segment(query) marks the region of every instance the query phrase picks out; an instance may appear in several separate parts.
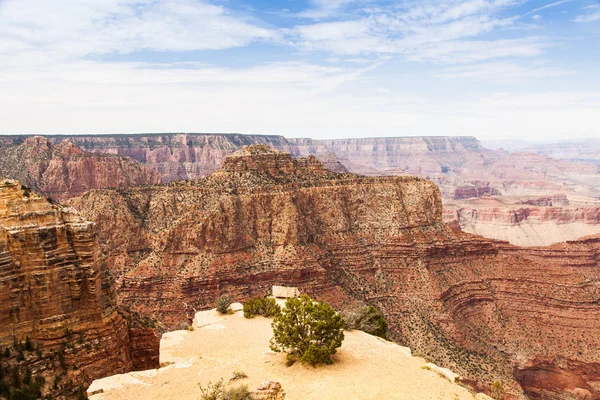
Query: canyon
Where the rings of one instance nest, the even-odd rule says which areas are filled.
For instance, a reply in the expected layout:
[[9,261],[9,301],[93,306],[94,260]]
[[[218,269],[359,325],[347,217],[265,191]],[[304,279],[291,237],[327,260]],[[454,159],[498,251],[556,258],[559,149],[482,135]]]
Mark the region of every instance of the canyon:
[[85,387],[94,379],[117,372],[126,372],[134,368],[147,368],[157,364],[156,337],[150,345],[146,339],[149,332],[148,328],[130,326],[116,306],[112,275],[107,268],[98,244],[96,232],[92,223],[83,219],[73,209],[52,203],[14,180],[0,179],[0,288],[0,348],[4,354],[0,361],[3,371],[19,371],[12,374],[42,376],[46,384],[42,392],[53,398],[73,395],[79,386]]
[[93,190],[66,202],[86,219],[94,221],[109,270],[114,273],[118,305],[172,327],[190,323],[196,310],[212,308],[216,298],[225,292],[240,301],[267,294],[273,284],[296,286],[303,292],[329,302],[339,309],[367,303],[381,309],[390,324],[390,336],[398,343],[409,346],[414,352],[458,373],[466,384],[485,392],[496,378],[503,382],[512,398],[555,399],[578,398],[600,399],[599,391],[600,293],[599,259],[600,237],[596,236],[552,246],[524,248],[458,231],[445,224],[441,192],[435,184],[422,178],[402,176],[368,177],[329,171],[313,156],[297,159],[286,153],[263,146],[251,146],[225,157],[222,167],[206,178],[144,187]]
[[32,189],[58,201],[79,195],[91,189],[111,187],[115,188],[159,183],[161,179],[157,172],[129,158],[110,155],[85,152],[75,145],[71,140],[67,139],[55,144],[42,136],[26,137],[21,143],[7,146],[0,147],[0,176],[18,180]]
[[[508,152],[501,149],[490,150],[474,137],[408,137],[322,140],[288,138],[272,135],[213,134],[166,134],[94,135],[46,135],[43,139],[24,136],[0,136],[0,154],[15,154],[12,158],[0,157],[0,171],[5,176],[17,179],[46,195],[61,200],[80,195],[88,189],[112,187],[118,188],[178,180],[202,178],[217,170],[228,155],[245,145],[265,144],[299,157],[314,155],[329,169],[336,172],[349,172],[370,176],[420,176],[435,182],[440,188],[448,222],[463,230],[525,246],[546,245],[600,232],[600,222],[590,218],[577,220],[578,214],[592,215],[600,197],[600,175],[594,160],[569,160],[553,158],[537,152]],[[544,205],[542,209],[523,211],[531,215],[543,215],[543,219],[502,217],[478,218],[485,215],[499,215],[505,212],[496,209],[484,210],[485,204],[480,202],[474,214],[472,200],[487,195],[498,197],[502,203],[514,203],[534,197],[568,196],[569,201],[586,210],[571,212],[571,218],[564,218],[565,210],[554,209],[555,205]],[[24,165],[15,162],[20,159],[31,160]]]

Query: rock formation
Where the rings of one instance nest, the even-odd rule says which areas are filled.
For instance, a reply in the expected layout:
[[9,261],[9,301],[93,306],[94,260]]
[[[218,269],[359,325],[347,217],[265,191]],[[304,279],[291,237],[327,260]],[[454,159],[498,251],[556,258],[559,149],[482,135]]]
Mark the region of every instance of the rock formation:
[[597,234],[600,229],[600,202],[585,204],[571,203],[566,196],[553,196],[530,199],[485,196],[477,199],[464,200],[457,202],[447,202],[444,209],[443,221],[454,225],[466,232],[477,234],[490,238],[508,241],[514,245],[525,246],[545,246],[590,235]]
[[488,186],[472,186],[470,187],[461,187],[457,188],[454,192],[454,200],[463,200],[471,198],[481,197],[485,195],[498,196],[502,194],[495,188]]
[[[43,391],[53,398],[74,393],[79,385],[87,385],[94,379],[118,372],[127,372],[135,366],[130,351],[131,344],[127,323],[120,315],[115,305],[111,276],[106,267],[98,245],[92,223],[85,220],[68,208],[51,204],[44,198],[31,192],[16,181],[0,179],[0,346],[3,354],[8,347],[9,357],[0,357],[3,370],[17,368],[22,376],[28,369],[32,374],[45,377],[46,386]],[[148,367],[151,363],[137,365]]]
[[55,145],[46,138],[36,136],[25,139],[21,144],[0,149],[0,176],[16,179],[33,189],[56,200],[60,200],[79,195],[88,190],[96,188],[119,188],[131,186],[159,183],[161,179],[157,172],[131,159],[112,155],[87,153],[76,146],[71,140],[67,139]]
[[[116,274],[120,304],[129,304],[134,311],[172,325],[192,319],[194,309],[211,308],[219,295],[227,293],[240,300],[269,293],[272,285],[297,286],[302,291],[342,307],[360,301],[377,306],[389,320],[391,337],[444,367],[452,369],[477,388],[487,390],[493,380],[500,379],[512,394],[522,398],[524,392],[535,398],[567,398],[567,393],[588,391],[597,398],[593,383],[600,380],[596,367],[600,361],[597,351],[600,344],[600,280],[598,264],[600,237],[544,248],[524,249],[452,230],[443,223],[441,195],[437,187],[429,181],[411,177],[386,177],[370,178],[328,171],[314,158],[294,159],[288,154],[252,146],[228,157],[220,170],[202,180],[123,190],[95,190],[68,202],[87,218],[96,222],[109,267]],[[552,371],[552,381],[543,371]]]

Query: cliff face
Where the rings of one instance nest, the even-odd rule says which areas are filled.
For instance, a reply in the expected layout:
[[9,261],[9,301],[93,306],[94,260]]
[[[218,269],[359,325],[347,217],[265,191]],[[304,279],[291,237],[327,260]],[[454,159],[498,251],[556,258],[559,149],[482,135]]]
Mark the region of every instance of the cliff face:
[[[421,175],[440,173],[444,168],[461,166],[467,160],[481,157],[481,155],[492,156],[493,152],[485,149],[475,137],[407,137],[327,140],[301,139],[287,139],[281,136],[228,134],[140,134],[138,135],[45,135],[48,139],[57,143],[67,138],[86,151],[111,154],[130,157],[159,171],[165,182],[182,179],[193,179],[206,176],[218,169],[227,156],[243,146],[265,144],[290,153],[294,156],[323,155],[334,153],[345,167],[352,172],[370,175],[380,175],[389,170],[392,175],[400,171]],[[26,136],[0,137],[0,144],[9,145],[18,144],[26,140]]]
[[78,148],[73,142],[67,139],[56,145],[44,137],[29,137],[20,144],[6,147],[0,149],[0,176],[16,179],[37,191],[55,199],[60,200],[79,195],[90,189],[112,187],[116,188],[159,183],[161,179],[157,172],[131,159],[111,155],[87,153]]
[[[433,183],[422,179],[403,177],[368,178],[326,171],[314,158],[295,160],[286,154],[261,148],[248,148],[226,159],[223,168],[204,180],[120,191],[97,190],[68,202],[97,224],[109,266],[117,276],[119,302],[129,304],[137,311],[171,324],[191,319],[194,309],[211,308],[219,294],[228,293],[240,300],[268,293],[272,284],[299,286],[302,291],[329,301],[340,309],[360,300],[379,307],[389,320],[393,339],[460,373],[467,381],[485,390],[494,379],[501,379],[514,395],[523,396],[523,391],[540,398],[565,398],[574,390],[599,398],[593,386],[600,378],[595,368],[600,359],[596,351],[600,343],[600,279],[598,265],[600,238],[548,248],[523,249],[451,230],[442,221],[441,193]],[[551,385],[543,371],[551,371],[556,378]]]
[[558,195],[526,200],[517,200],[501,197],[496,198],[488,196],[471,200],[446,204],[444,211],[444,221],[460,227],[463,231],[501,240],[506,240],[515,245],[524,246],[547,246],[552,244],[595,234],[600,230],[600,206],[598,202],[582,205],[575,203],[571,205],[567,197]]
[[0,357],[3,369],[16,368],[23,374],[27,368],[35,375],[43,375],[47,383],[43,392],[56,398],[60,395],[71,395],[79,385],[89,384],[93,379],[112,374],[116,371],[125,372],[133,368],[127,322],[119,315],[115,306],[111,275],[107,271],[97,243],[93,225],[66,208],[52,205],[45,199],[24,189],[17,181],[0,179],[0,349],[9,348],[10,357]]

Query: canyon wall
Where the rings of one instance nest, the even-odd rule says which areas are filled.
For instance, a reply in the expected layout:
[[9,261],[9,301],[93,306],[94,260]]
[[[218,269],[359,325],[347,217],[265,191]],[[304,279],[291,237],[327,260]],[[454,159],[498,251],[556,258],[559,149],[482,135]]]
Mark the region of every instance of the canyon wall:
[[253,146],[227,158],[221,170],[202,180],[122,190],[94,190],[68,203],[97,224],[108,265],[116,276],[118,301],[143,315],[174,325],[190,320],[195,310],[213,307],[216,297],[227,292],[239,301],[268,293],[272,284],[298,286],[302,291],[344,308],[363,302],[377,306],[389,320],[391,338],[442,365],[461,373],[465,382],[486,391],[495,379],[501,379],[513,397],[565,399],[574,394],[599,399],[596,382],[600,381],[598,348],[600,344],[600,270],[598,266],[600,239],[596,238],[544,248],[521,249],[505,243],[451,230],[442,220],[441,194],[434,183],[415,177],[365,177],[328,171],[313,157],[295,160],[288,154]]
[[0,148],[0,176],[18,180],[32,189],[57,200],[62,200],[79,195],[88,190],[96,188],[117,188],[140,185],[155,184],[161,182],[161,177],[156,171],[129,158],[110,155],[85,152],[76,146],[71,140],[67,139],[56,144],[43,137],[26,137],[21,143]]
[[600,202],[585,204],[571,203],[566,196],[557,195],[539,198],[517,200],[513,198],[485,196],[457,202],[449,202],[445,204],[443,218],[445,222],[458,227],[463,231],[480,235],[490,238],[508,241],[517,246],[547,246],[552,244],[596,234],[600,229]]
[[[165,182],[182,179],[193,179],[206,176],[218,169],[227,155],[244,146],[266,144],[297,156],[320,155],[332,153],[352,172],[374,175],[385,173],[394,174],[399,171],[422,175],[438,173],[450,167],[457,167],[473,157],[480,158],[482,154],[492,157],[494,153],[484,148],[475,137],[408,137],[323,140],[307,139],[287,139],[283,136],[265,135],[172,133],[168,134],[85,135],[44,135],[50,140],[56,143],[68,139],[86,151],[111,154],[128,157],[150,166],[160,172]],[[28,136],[0,136],[0,146],[17,145],[26,140]]]
[[86,385],[96,378],[131,370],[134,366],[130,350],[131,345],[127,322],[120,315],[114,301],[113,278],[106,268],[92,223],[85,220],[68,208],[52,205],[44,198],[27,190],[17,181],[0,179],[0,345],[3,355],[0,359],[4,371],[12,371],[15,367],[23,377],[28,369],[31,374],[44,376],[46,384],[43,392],[54,398],[73,395],[79,385]]

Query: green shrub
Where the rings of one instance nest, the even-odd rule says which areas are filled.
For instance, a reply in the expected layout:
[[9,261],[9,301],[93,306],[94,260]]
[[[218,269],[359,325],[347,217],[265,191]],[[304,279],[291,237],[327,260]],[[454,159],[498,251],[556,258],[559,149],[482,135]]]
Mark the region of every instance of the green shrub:
[[344,329],[348,330],[352,330],[354,329],[362,331],[372,335],[387,339],[387,333],[388,325],[383,315],[373,306],[366,306],[357,310],[343,311],[342,314],[344,321]]
[[330,356],[336,353],[337,349],[341,346],[344,336],[342,329],[344,322],[342,316],[336,312],[329,304],[313,300],[307,294],[300,297],[287,299],[285,306],[272,322],[273,336],[270,343],[273,351],[287,353],[287,358],[289,363],[299,360],[314,366],[318,364],[328,364],[332,362]]
[[216,307],[217,311],[221,314],[227,314],[230,312],[231,298],[229,295],[223,295],[218,298],[216,302]]
[[281,308],[276,302],[273,298],[258,297],[247,301],[243,306],[243,312],[245,318],[252,318],[258,315],[270,318],[280,314],[281,312]]

